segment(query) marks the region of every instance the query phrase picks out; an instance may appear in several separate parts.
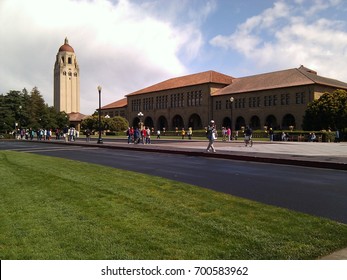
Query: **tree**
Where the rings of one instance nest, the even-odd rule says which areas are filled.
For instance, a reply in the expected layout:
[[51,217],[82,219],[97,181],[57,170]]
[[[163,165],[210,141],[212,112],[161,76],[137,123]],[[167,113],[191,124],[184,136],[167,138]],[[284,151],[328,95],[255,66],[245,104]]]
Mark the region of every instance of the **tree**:
[[88,117],[82,120],[81,125],[81,129],[84,130],[89,129],[91,131],[97,131],[98,129],[98,117],[97,115],[93,115],[93,116]]
[[119,116],[115,116],[117,117],[110,118],[108,123],[109,129],[109,130],[119,132],[124,131],[128,128],[129,124],[127,120],[124,118]]
[[306,130],[319,130],[326,129],[330,128],[335,130],[336,129],[344,130],[347,126],[347,91],[343,90],[336,90],[331,93],[328,92],[323,94],[319,99],[315,100],[309,104],[307,109],[306,109],[303,121],[303,128]]
[[5,95],[0,95],[0,132],[9,132],[19,128],[29,128],[36,129],[43,128],[50,129],[61,128],[68,125],[69,121],[65,112],[57,112],[54,108],[47,105],[37,87],[34,87],[29,94],[25,88],[21,91],[10,91]]
[[[107,118],[103,116],[101,118],[101,129],[104,130],[117,131],[115,132],[125,131],[129,125],[127,120],[125,118],[118,116],[111,118]],[[84,130],[88,129],[92,131],[98,131],[99,127],[98,119],[98,115],[93,114],[95,115],[86,118],[82,121],[81,126],[82,130]]]

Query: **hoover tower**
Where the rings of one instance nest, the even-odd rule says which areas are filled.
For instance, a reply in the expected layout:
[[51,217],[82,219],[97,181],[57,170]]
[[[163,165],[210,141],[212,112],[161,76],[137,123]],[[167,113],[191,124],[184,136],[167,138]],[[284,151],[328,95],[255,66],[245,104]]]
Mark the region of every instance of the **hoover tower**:
[[54,106],[57,111],[65,111],[67,114],[80,112],[80,81],[79,68],[76,57],[74,49],[69,45],[67,37],[64,44],[60,47],[56,56],[56,59],[54,67]]

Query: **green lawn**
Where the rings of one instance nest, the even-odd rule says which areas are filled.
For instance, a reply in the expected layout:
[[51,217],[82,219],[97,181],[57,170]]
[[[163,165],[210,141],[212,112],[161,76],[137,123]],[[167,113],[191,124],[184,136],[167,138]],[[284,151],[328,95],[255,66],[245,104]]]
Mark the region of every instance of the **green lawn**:
[[37,155],[6,151],[0,151],[0,259],[314,259],[340,248],[347,247],[347,225],[262,204],[182,183],[102,166]]

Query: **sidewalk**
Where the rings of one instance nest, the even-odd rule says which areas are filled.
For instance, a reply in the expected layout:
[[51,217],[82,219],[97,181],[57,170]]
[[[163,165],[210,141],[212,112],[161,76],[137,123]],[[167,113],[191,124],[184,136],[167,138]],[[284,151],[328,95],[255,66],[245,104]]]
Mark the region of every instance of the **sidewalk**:
[[[255,141],[252,147],[245,147],[244,142],[240,141],[223,142],[219,141],[215,142],[216,153],[207,153],[206,149],[208,141],[167,139],[157,140],[152,140],[152,144],[128,144],[126,139],[109,140],[106,137],[102,145],[110,148],[127,149],[131,149],[155,152],[184,154],[194,156],[200,156],[239,160],[282,164],[332,169],[347,170],[347,143],[320,143],[298,142],[271,142]],[[90,141],[91,145],[100,145]],[[76,143],[82,143],[82,139]]]

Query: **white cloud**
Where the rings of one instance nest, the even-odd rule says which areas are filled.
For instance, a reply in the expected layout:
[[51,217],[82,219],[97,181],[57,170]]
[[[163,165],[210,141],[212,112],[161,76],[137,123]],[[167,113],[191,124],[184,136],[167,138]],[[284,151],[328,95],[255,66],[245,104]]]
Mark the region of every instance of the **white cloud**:
[[346,81],[347,79],[347,70],[345,66],[345,62],[347,58],[346,48],[347,42],[347,35],[345,23],[328,17],[323,17],[319,12],[336,6],[342,2],[338,0],[325,1],[315,0],[311,1],[297,0],[295,5],[292,6],[283,1],[276,2],[272,8],[266,10],[260,14],[250,18],[238,26],[237,30],[228,36],[217,35],[209,43],[214,46],[237,51],[242,54],[249,63],[255,66],[251,71],[257,71],[257,73],[300,66],[302,64],[318,71],[321,75],[335,78]]
[[4,28],[0,29],[1,44],[0,49],[2,56],[0,68],[0,93],[5,93],[12,89],[21,89],[25,87],[30,90],[36,85],[49,105],[53,105],[53,70],[56,53],[67,35],[70,45],[74,48],[81,71],[81,113],[91,114],[98,105],[97,85],[101,84],[103,88],[102,104],[107,104],[121,98],[126,94],[167,78],[183,74],[187,71],[185,65],[180,59],[181,54],[187,59],[192,59],[197,55],[202,44],[202,35],[196,26],[187,24],[181,25],[173,25],[168,21],[156,17],[140,5],[134,3],[129,0],[121,0],[113,3],[108,0],[2,0],[0,4],[0,23]]

